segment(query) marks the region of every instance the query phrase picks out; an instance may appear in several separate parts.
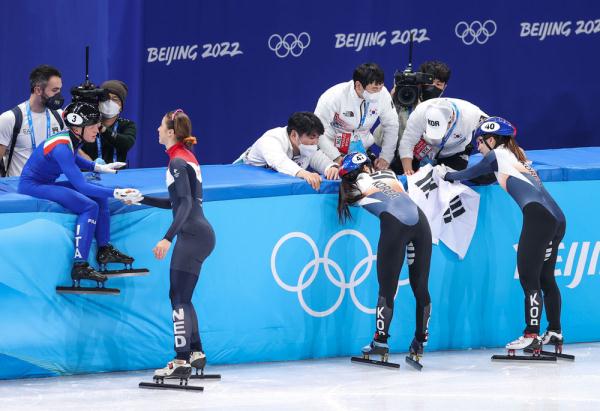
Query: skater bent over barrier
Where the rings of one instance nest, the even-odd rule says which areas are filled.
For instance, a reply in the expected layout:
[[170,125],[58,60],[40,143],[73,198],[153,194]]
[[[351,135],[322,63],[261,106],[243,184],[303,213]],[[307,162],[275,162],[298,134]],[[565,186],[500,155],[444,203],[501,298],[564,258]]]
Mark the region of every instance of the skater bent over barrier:
[[[425,215],[407,195],[398,181],[394,172],[390,170],[374,172],[369,159],[363,153],[350,153],[343,159],[340,175],[342,179],[339,190],[338,213],[341,223],[351,217],[348,205],[359,205],[379,218],[381,230],[377,253],[377,270],[379,286],[379,293],[375,321],[376,329],[373,341],[362,349],[363,358],[352,357],[352,361],[399,367],[398,364],[388,363],[389,348],[388,344],[389,330],[394,308],[394,300],[400,273],[406,253],[409,267],[409,281],[416,300],[416,328],[413,340],[409,348],[409,355],[406,359],[409,364],[420,370],[422,366],[420,360],[423,354],[423,348],[428,339],[428,325],[431,308],[428,282],[432,245],[431,231]],[[381,355],[382,361],[371,360],[370,355]]]
[[[523,224],[517,252],[517,265],[524,294],[526,327],[522,336],[506,345],[509,356],[493,356],[493,360],[555,360],[558,354],[562,354],[563,339],[560,320],[561,298],[554,274],[559,245],[565,233],[566,219],[561,209],[543,186],[537,174],[528,163],[524,152],[515,141],[516,129],[511,123],[501,117],[490,117],[480,123],[474,134],[478,145],[478,150],[485,156],[479,164],[462,171],[450,172],[443,166],[437,166],[446,181],[453,181],[471,179],[486,173],[494,172],[501,187],[512,197],[522,210],[523,216]],[[542,310],[544,304],[549,325],[546,332],[540,336],[540,326]],[[555,353],[550,357],[542,355],[541,350],[543,344],[551,344],[555,346]],[[515,356],[515,350],[527,350],[532,352],[533,356]]]

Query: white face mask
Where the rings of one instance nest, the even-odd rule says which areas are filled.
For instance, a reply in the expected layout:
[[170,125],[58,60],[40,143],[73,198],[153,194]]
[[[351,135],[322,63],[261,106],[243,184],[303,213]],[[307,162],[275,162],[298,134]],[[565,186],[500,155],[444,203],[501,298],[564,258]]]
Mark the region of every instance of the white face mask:
[[311,145],[299,144],[299,149],[301,157],[308,158],[309,158],[318,150],[318,146],[315,144],[316,145]]
[[368,92],[365,88],[363,91],[363,98],[367,101],[372,101],[376,99],[379,92],[373,93]]
[[111,118],[117,116],[120,112],[120,107],[115,101],[111,100],[106,100],[108,101],[104,101],[99,104],[99,110],[103,116],[107,118]]

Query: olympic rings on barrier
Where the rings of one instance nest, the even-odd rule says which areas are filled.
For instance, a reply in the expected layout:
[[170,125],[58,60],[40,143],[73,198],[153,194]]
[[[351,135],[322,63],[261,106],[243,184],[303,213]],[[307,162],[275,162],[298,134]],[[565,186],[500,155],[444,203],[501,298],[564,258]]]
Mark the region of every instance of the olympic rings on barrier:
[[[369,308],[363,305],[358,299],[354,289],[366,280],[371,271],[373,264],[377,259],[367,238],[359,231],[348,229],[340,231],[331,237],[325,246],[324,255],[320,257],[318,247],[311,237],[301,232],[292,232],[285,235],[278,240],[273,249],[271,257],[271,269],[273,277],[279,286],[287,291],[297,293],[299,302],[304,311],[314,317],[325,317],[335,312],[342,302],[347,288],[349,289],[351,298],[357,308],[366,314],[375,314],[375,308]],[[312,250],[314,258],[307,263],[301,271],[296,285],[290,285],[281,280],[276,267],[276,258],[280,248],[284,243],[293,238],[297,238],[305,240]],[[332,260],[329,256],[333,244],[342,236],[353,236],[358,238],[364,245],[367,255],[356,264],[350,275],[349,282],[346,282],[346,276],[339,264]],[[323,264],[326,275],[330,282],[341,290],[334,304],[328,309],[318,312],[307,305],[302,292],[311,285],[315,280],[321,264]],[[399,281],[398,287],[409,283],[408,279]],[[364,271],[358,274],[364,266]],[[310,270],[310,276],[306,277]],[[336,277],[332,272],[332,267]]]
[[495,34],[497,30],[497,24],[492,20],[487,20],[482,23],[476,20],[470,23],[463,21],[457,23],[454,34],[462,40],[465,45],[472,45],[475,41],[480,44],[483,44],[487,42],[489,38]]
[[269,49],[273,51],[280,58],[284,58],[291,54],[293,57],[299,57],[306,48],[310,45],[311,41],[310,34],[303,32],[298,35],[291,33],[286,34],[283,37],[278,34],[274,34],[269,37],[268,43]]

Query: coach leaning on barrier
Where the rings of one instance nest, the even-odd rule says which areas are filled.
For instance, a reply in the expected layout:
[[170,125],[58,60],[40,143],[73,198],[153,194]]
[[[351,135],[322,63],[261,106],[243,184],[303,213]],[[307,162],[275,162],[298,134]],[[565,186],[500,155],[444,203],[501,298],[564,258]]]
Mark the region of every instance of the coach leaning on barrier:
[[[338,165],[319,150],[317,145],[319,137],[323,132],[323,125],[317,116],[309,112],[296,112],[289,118],[287,127],[279,127],[267,131],[248,149],[242,155],[234,164],[241,163],[262,167],[268,167],[282,173],[304,179],[316,190],[320,188],[321,179],[320,172],[329,180],[338,178]],[[307,168],[314,170],[315,172],[308,171]]]
[[398,139],[398,119],[390,94],[384,86],[384,72],[376,63],[365,63],[357,67],[354,71],[352,80],[335,85],[323,93],[319,99],[314,113],[320,118],[326,130],[319,140],[319,146],[328,157],[340,164],[344,155],[350,152],[364,152],[375,142],[371,130],[378,118],[383,128],[383,139],[381,152],[379,158],[375,160],[374,164],[377,169],[386,169],[394,157],[394,153]]
[[48,137],[61,131],[64,127],[60,109],[64,103],[64,99],[61,94],[62,81],[60,72],[54,67],[47,65],[42,65],[35,68],[30,74],[30,95],[29,99],[10,110],[6,111],[0,115],[0,159],[2,159],[0,166],[0,176],[20,176],[24,166],[36,147],[43,143]]
[[456,170],[461,170],[467,167],[469,155],[472,150],[471,140],[473,132],[477,127],[481,120],[488,117],[480,108],[465,100],[450,98],[434,98],[419,104],[409,117],[404,133],[400,141],[398,151],[405,174],[410,175],[414,173],[413,164],[413,158],[436,164],[444,164]]

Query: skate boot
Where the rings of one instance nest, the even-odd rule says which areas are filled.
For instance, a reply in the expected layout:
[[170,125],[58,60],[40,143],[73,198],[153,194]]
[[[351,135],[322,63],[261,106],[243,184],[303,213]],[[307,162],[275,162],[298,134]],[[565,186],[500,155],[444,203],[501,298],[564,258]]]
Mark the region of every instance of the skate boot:
[[374,339],[371,343],[363,347],[362,350],[363,358],[369,359],[370,355],[381,355],[382,361],[387,362],[389,355],[389,345],[386,343],[378,341]]
[[193,351],[190,356],[190,361],[191,367],[196,370],[195,375],[193,375],[189,378],[196,379],[220,379],[222,375],[218,374],[205,374],[204,369],[206,365],[206,355],[201,351]]
[[560,346],[562,349],[563,341],[563,336],[561,332],[561,331],[548,330],[544,332],[541,337],[543,346],[544,345],[549,345]]
[[[154,382],[143,382],[139,383],[139,388],[162,389],[170,389],[194,391],[202,391],[205,389],[200,386],[188,385],[188,382],[191,375],[192,369],[191,365],[184,360],[179,360],[175,359],[167,363],[166,367],[155,370],[153,377]],[[179,379],[179,384],[169,384],[164,382],[165,379]]]
[[[114,288],[108,288],[104,287],[104,283],[107,279],[107,276],[98,272],[85,261],[79,261],[74,263],[71,273],[71,277],[73,283],[71,287],[65,286],[57,286],[56,291],[61,294],[90,294],[113,295],[118,295],[121,290]],[[86,287],[80,285],[80,280],[89,280],[96,281],[97,285],[96,287]]]
[[[545,345],[554,345],[554,352],[550,351],[546,351],[542,350],[541,354],[545,356],[552,356],[561,359],[569,360],[574,361],[576,356],[572,355],[563,353],[563,347],[564,339],[561,330],[548,330],[541,336],[542,344]],[[528,352],[530,350],[525,350]]]
[[166,366],[163,368],[155,370],[153,379],[157,380],[172,379],[179,379],[187,381],[192,373],[191,365],[183,360],[179,360],[175,359],[175,360],[168,362]]
[[105,246],[99,247],[96,257],[98,263],[101,271],[107,271],[106,265],[109,263],[121,263],[125,264],[125,269],[131,269],[131,265],[134,260],[133,258],[124,254],[116,249],[110,244]]
[[541,349],[542,345],[542,341],[538,334],[530,333],[525,333],[524,335],[506,345],[509,355],[514,355],[516,350],[523,350],[528,349],[532,350],[534,356],[539,356]]
[[[114,248],[111,244],[105,246],[99,247],[96,259],[100,267],[100,272],[110,278],[123,277],[140,276],[147,275],[149,271],[148,269],[132,269],[132,263],[134,262],[134,258],[128,256]],[[111,263],[121,263],[125,265],[124,269],[118,270],[108,270],[107,265]]]
[[89,280],[96,281],[98,287],[104,287],[104,282],[108,279],[105,275],[98,272],[90,266],[88,262],[75,262],[72,268],[71,275],[73,282],[73,287],[80,287],[80,280]]
[[[506,360],[513,361],[540,361],[544,362],[548,361],[552,362],[556,362],[556,357],[552,357],[541,355],[542,341],[538,334],[534,333],[525,333],[524,335],[506,345],[506,349],[508,350],[508,355],[493,355],[491,360],[498,361],[502,361]],[[528,353],[532,353],[534,355],[516,355],[515,350],[523,350]]]
[[[392,363],[388,362],[389,356],[389,345],[385,342],[376,340],[378,339],[373,339],[370,344],[367,345],[362,348],[362,357],[352,357],[350,361],[354,362],[378,365],[395,368],[399,368],[399,364]],[[373,356],[377,356],[377,355],[381,356],[381,360],[375,360],[369,357]]]
[[201,351],[196,351],[191,353],[190,358],[190,363],[192,367],[198,370],[202,370],[205,368],[206,362],[206,358],[205,354]]
[[409,348],[409,355],[405,359],[407,363],[415,368],[420,371],[422,368],[422,364],[419,362],[422,357],[424,352],[424,346],[427,342],[420,342],[414,337]]

